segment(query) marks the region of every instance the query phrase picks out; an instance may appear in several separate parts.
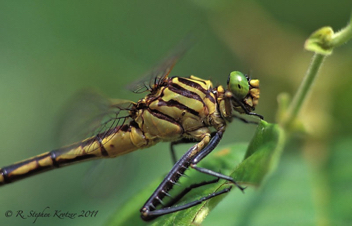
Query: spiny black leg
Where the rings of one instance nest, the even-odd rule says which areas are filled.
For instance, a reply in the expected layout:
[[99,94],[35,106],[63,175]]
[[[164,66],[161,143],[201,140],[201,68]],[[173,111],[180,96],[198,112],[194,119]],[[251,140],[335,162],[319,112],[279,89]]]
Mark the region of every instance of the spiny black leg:
[[[212,134],[209,142],[205,141],[208,137],[205,135],[201,141],[205,143],[205,147],[202,148],[197,145],[190,148],[176,163],[164,179],[159,185],[153,193],[140,210],[142,219],[146,221],[153,219],[159,216],[175,212],[186,209],[199,204],[206,200],[227,192],[232,188],[232,186],[217,192],[215,192],[198,200],[180,206],[170,207],[164,207],[161,209],[157,210],[156,207],[162,203],[158,200],[162,200],[173,187],[180,177],[185,171],[190,166],[197,169],[198,171],[212,175],[218,178],[223,178],[232,182],[233,182],[233,179],[224,175],[208,170],[196,167],[196,164],[209,154],[217,145],[220,141],[225,128],[220,128],[217,132]],[[186,190],[183,195],[182,191],[179,197],[181,197],[190,192]],[[177,196],[175,200],[179,199]],[[196,149],[200,148],[200,150]]]
[[217,131],[219,132],[216,132],[209,142],[206,147],[194,156],[193,155],[192,159],[191,163],[193,164],[197,164],[199,162],[210,153],[213,151],[220,141],[222,137],[223,132],[221,131]]
[[217,196],[228,192],[231,190],[232,186],[229,187],[224,189],[220,191],[212,193],[207,196],[205,196],[201,198],[198,200],[193,201],[183,205],[171,207],[168,207],[163,209],[150,211],[148,214],[148,218],[142,218],[145,220],[151,220],[157,217],[175,212],[182,210],[187,209],[194,206],[198,205],[205,201]]
[[[180,144],[194,143],[197,142],[197,141],[193,139],[183,138],[180,140],[174,141],[170,143],[170,147],[172,162],[173,160],[173,165],[177,162],[177,158],[174,147],[175,145]],[[211,138],[215,136],[216,132],[217,131],[215,131],[211,133]]]
[[260,123],[255,121],[250,121],[246,119],[239,116],[233,116],[233,118],[236,118],[240,120],[245,123],[251,124],[255,124],[257,125]]
[[265,118],[263,116],[254,112],[249,112],[248,115],[252,115],[258,117],[263,120]]
[[180,200],[188,193],[192,190],[196,188],[204,186],[210,184],[217,183],[219,180],[219,178],[216,178],[216,179],[209,181],[205,181],[198,183],[192,184],[188,187],[186,188],[177,195],[178,196],[173,197],[171,201],[167,203],[166,207],[167,206],[171,206],[178,202]]
[[246,108],[242,102],[238,100],[233,96],[232,95],[232,100],[234,100],[244,111],[247,115],[252,115],[258,117],[263,120],[264,118],[263,116],[253,112],[251,112]]
[[242,191],[244,191],[245,188],[239,185],[232,177],[228,176],[222,174],[205,168],[201,168],[196,166],[192,164],[191,167],[196,170],[202,173],[203,173],[219,178],[224,179],[228,181],[229,181],[234,184]]
[[208,169],[197,167],[196,165],[214,149],[220,141],[222,137],[222,132],[220,131],[218,131],[211,140],[205,148],[200,152],[195,155],[192,159],[191,165],[190,166],[200,172],[223,179],[224,179],[233,183],[234,184],[242,191],[245,189],[239,185],[230,177],[213,171]]
[[173,163],[174,166],[177,161],[176,153],[175,152],[174,145],[180,144],[195,143],[196,141],[192,139],[183,138],[180,140],[174,141],[170,143],[171,156]]
[[[158,216],[184,209],[198,204],[202,202],[202,201],[223,193],[221,191],[208,196],[207,198],[203,199],[184,205],[180,207],[168,207],[156,210],[157,206],[160,205],[159,199],[162,200],[173,187],[175,184],[184,173],[186,169],[188,169],[193,160],[195,156],[203,158],[205,155],[194,154],[197,145],[190,148],[176,163],[167,175],[159,185],[140,210],[141,214],[141,218],[146,221],[150,220]],[[216,146],[220,139],[223,132],[222,128],[221,131],[216,132],[213,138],[211,138],[210,142],[205,142],[208,144],[202,149],[198,152],[210,152]],[[208,138],[205,136],[202,140],[204,142]]]

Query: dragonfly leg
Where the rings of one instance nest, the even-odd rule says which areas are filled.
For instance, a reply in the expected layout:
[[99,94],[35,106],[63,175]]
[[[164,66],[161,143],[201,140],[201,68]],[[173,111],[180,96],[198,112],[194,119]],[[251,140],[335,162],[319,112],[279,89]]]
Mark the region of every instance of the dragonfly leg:
[[258,117],[263,120],[264,118],[263,116],[258,114],[254,112],[249,111],[244,105],[242,102],[235,99],[235,100],[241,107],[247,115],[252,115]]
[[219,178],[224,179],[234,184],[242,191],[244,191],[245,188],[239,185],[232,177],[224,175],[220,173],[204,168],[197,167],[196,165],[191,165],[192,168],[202,173],[203,173]]
[[180,140],[174,141],[170,143],[170,147],[172,162],[173,160],[173,165],[175,165],[177,161],[177,157],[175,151],[174,146],[178,144],[184,144],[197,142],[193,139],[183,138]]
[[[194,188],[208,184],[217,182],[221,178],[230,181],[243,191],[244,189],[234,181],[231,177],[203,168],[195,166],[214,149],[221,140],[224,129],[223,128],[216,132],[211,134],[205,134],[200,142],[192,147],[179,159],[171,170],[141,209],[141,216],[143,220],[148,221],[153,219],[159,216],[183,210],[194,206],[214,197],[229,192],[232,186],[210,194],[192,202],[178,206],[172,206],[190,191]],[[189,167],[190,166],[200,172],[208,174],[216,177],[215,180],[192,185],[183,191],[172,200],[160,209],[156,209],[157,206],[161,204],[162,197],[169,196],[167,191],[171,190],[174,185]]]
[[216,179],[209,181],[205,181],[198,183],[192,184],[179,193],[177,196],[171,198],[173,199],[169,202],[168,202],[166,206],[170,207],[171,206],[178,202],[180,200],[187,194],[192,190],[196,188],[211,184],[216,183],[219,181],[219,178],[216,178]]
[[[142,219],[146,221],[150,220],[162,215],[174,212],[188,208],[199,204],[204,201],[213,197],[221,194],[228,191],[220,191],[213,194],[208,195],[208,196],[185,205],[172,207],[171,206],[188,193],[187,189],[178,196],[177,196],[175,201],[171,201],[171,202],[160,209],[155,209],[161,204],[160,200],[163,200],[164,196],[169,196],[168,193],[173,187],[184,173],[189,167],[193,160],[195,156],[199,156],[198,152],[202,152],[205,149],[214,146],[212,149],[216,146],[220,139],[218,139],[219,133],[222,135],[222,132],[217,132],[212,139],[210,133],[202,133],[203,137],[201,141],[189,149],[176,163],[167,175],[140,210]],[[215,179],[213,182],[215,183]],[[197,187],[197,185],[194,186]]]
[[234,184],[242,191],[245,189],[239,185],[233,178],[214,171],[205,168],[197,167],[197,163],[198,163],[212,151],[217,145],[220,141],[222,137],[222,131],[218,131],[211,140],[206,147],[194,156],[190,165],[190,167],[202,173],[203,173],[219,178],[229,181]]
[[[197,142],[196,140],[187,138],[182,138],[182,139],[175,141],[171,142],[170,145],[171,157],[173,162],[173,166],[177,161],[177,158],[174,147],[175,145],[180,144],[194,143]],[[216,131],[211,133],[211,138],[215,136],[216,132]]]
[[217,192],[212,193],[197,200],[187,203],[183,205],[171,207],[167,207],[162,209],[155,210],[148,212],[148,218],[142,218],[145,220],[151,220],[157,217],[168,214],[176,212],[182,210],[187,209],[194,206],[198,205],[205,201],[217,196],[228,192],[231,190],[232,186],[229,187],[224,189]]
[[233,96],[230,98],[235,101],[243,110],[245,114],[255,116],[263,120],[264,118],[263,116],[258,114],[254,112],[249,111],[242,102],[237,99]]
[[259,122],[254,121],[250,121],[246,119],[239,116],[233,116],[233,118],[236,118],[240,120],[245,123],[252,124],[256,124],[257,126]]

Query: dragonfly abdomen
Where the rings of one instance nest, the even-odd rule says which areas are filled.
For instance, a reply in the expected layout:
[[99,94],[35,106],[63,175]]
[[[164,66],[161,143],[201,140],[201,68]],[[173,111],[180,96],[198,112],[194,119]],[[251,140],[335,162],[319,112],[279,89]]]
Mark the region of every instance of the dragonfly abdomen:
[[78,143],[42,154],[0,169],[0,186],[9,183],[40,173],[57,168],[87,160],[102,158],[113,158],[139,149],[148,147],[156,143],[156,140],[146,140],[142,132],[133,121],[129,125],[125,125],[114,128]]
[[148,139],[143,132],[139,127],[135,121],[131,121],[129,125],[121,126],[121,129],[117,132],[107,137],[102,140],[103,146],[108,154],[109,155],[105,157],[111,157],[109,158],[115,157],[126,154],[133,151],[149,147],[157,143],[160,139]]
[[0,186],[9,183],[40,173],[60,167],[76,162],[80,162],[84,160],[92,159],[97,157],[96,155],[87,153],[83,154],[82,152],[80,153],[77,151],[82,147],[83,141],[82,143],[78,143],[62,148],[48,152],[42,154],[11,165],[0,169]]
[[0,169],[0,186],[9,183],[19,180],[23,178],[31,176],[38,173],[46,171],[57,167],[53,164],[52,157],[53,152],[46,152],[41,155],[28,159]]

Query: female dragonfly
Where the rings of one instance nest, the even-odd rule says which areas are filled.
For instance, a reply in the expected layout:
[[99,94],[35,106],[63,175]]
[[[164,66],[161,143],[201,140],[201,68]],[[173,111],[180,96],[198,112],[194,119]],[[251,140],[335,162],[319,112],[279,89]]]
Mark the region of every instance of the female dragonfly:
[[[142,219],[147,221],[163,215],[181,210],[197,205],[206,200],[229,191],[230,187],[184,205],[174,206],[176,202],[184,196],[190,189],[187,189],[167,204],[162,201],[175,184],[188,168],[192,168],[202,173],[214,176],[216,180],[209,182],[212,183],[221,178],[227,180],[242,190],[244,189],[230,177],[205,168],[198,167],[197,164],[213,150],[220,141],[228,123],[234,118],[238,118],[246,122],[246,120],[238,116],[238,113],[256,116],[262,119],[264,117],[252,112],[258,103],[259,95],[259,80],[251,79],[240,72],[236,71],[231,72],[227,81],[227,89],[221,86],[213,87],[211,81],[192,76],[188,78],[178,77],[168,77],[173,67],[181,56],[186,52],[187,46],[183,41],[179,46],[155,69],[131,86],[135,92],[149,92],[144,98],[136,102],[121,100],[112,100],[109,105],[109,113],[113,113],[111,117],[103,121],[94,136],[68,146],[4,167],[0,169],[0,186],[50,170],[82,161],[103,158],[111,158],[126,154],[136,150],[150,147],[161,141],[171,142],[171,149],[173,154],[173,144],[196,142],[177,162],[174,157],[174,166],[140,210]],[[192,188],[209,183],[205,182],[193,186]]]

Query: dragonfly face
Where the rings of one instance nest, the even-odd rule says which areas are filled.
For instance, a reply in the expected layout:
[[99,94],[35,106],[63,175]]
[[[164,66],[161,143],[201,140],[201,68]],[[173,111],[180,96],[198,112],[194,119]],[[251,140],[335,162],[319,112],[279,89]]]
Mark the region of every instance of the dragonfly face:
[[259,88],[259,80],[255,79],[250,79],[249,77],[238,71],[234,71],[230,73],[227,83],[228,92],[227,96],[231,96],[233,107],[234,110],[243,113],[248,113],[256,109],[254,108],[258,103],[260,91]]
[[[213,150],[220,141],[225,130],[227,122],[239,117],[242,121],[248,122],[235,114],[235,112],[262,117],[252,112],[258,103],[259,95],[259,80],[253,80],[237,71],[231,72],[227,84],[226,91],[222,86],[214,87],[210,81],[193,76],[188,78],[176,77],[167,77],[176,62],[185,52],[187,46],[183,41],[157,68],[149,73],[136,83],[132,85],[136,92],[148,91],[147,95],[136,103],[131,101],[121,100],[106,101],[108,104],[106,114],[100,114],[104,118],[99,127],[95,128],[92,136],[82,141],[23,161],[0,169],[0,186],[52,169],[86,160],[101,158],[111,158],[144,148],[147,148],[161,141],[171,141],[171,146],[181,143],[197,142],[177,161],[169,173],[141,209],[141,215],[144,220],[150,220],[156,217],[191,207],[211,198],[229,191],[230,187],[182,206],[172,206],[188,192],[168,202],[164,207],[160,208],[169,191],[184,173],[189,168],[229,181],[242,190],[244,189],[235,182],[232,178],[210,170],[198,167],[197,164]],[[193,188],[209,184],[205,183],[191,188]],[[216,129],[212,134],[210,128]]]

